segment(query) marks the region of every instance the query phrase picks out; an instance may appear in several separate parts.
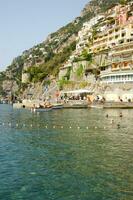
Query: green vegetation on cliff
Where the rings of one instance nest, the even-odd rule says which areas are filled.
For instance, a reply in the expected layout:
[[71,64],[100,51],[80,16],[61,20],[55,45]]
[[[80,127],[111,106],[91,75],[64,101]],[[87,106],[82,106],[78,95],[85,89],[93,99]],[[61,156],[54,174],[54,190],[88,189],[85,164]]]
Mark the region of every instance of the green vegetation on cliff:
[[[4,94],[3,88],[2,86],[4,81],[8,80],[16,82],[18,86],[20,92],[23,86],[21,82],[22,72],[25,71],[24,66],[26,66],[26,70],[29,74],[30,77],[29,82],[34,83],[44,81],[45,78],[51,75],[57,77],[59,70],[68,59],[69,57],[75,49],[77,33],[82,29],[83,23],[89,20],[95,16],[99,13],[104,12],[109,8],[117,3],[126,4],[124,3],[128,2],[132,0],[91,0],[85,7],[82,12],[80,16],[70,23],[65,26],[61,28],[57,31],[49,35],[47,39],[41,43],[35,46],[28,50],[24,51],[21,55],[14,59],[10,66],[8,66],[4,73],[0,77],[0,94]],[[88,54],[84,51],[79,59],[85,59],[91,63],[92,59],[92,55]],[[97,30],[94,30],[94,37],[95,35]],[[69,77],[69,72],[66,76]]]
[[27,72],[29,73],[30,77],[30,81],[33,82],[40,82],[44,80],[48,75],[52,75],[56,76],[58,73],[60,68],[64,62],[68,59],[72,52],[73,51],[75,50],[76,46],[76,42],[74,42],[76,41],[72,42],[69,46],[64,48],[63,51],[54,55],[53,56],[52,58],[45,63],[40,65],[41,66],[33,66],[28,68]]

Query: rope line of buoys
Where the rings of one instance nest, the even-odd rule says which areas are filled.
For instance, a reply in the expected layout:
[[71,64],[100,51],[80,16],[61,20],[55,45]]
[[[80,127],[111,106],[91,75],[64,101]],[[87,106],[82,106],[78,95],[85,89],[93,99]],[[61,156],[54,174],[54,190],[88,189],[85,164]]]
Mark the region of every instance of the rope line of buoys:
[[44,123],[43,125],[43,123],[37,124],[29,123],[31,124],[22,123],[24,124],[20,123],[16,123],[6,122],[6,123],[4,122],[0,122],[0,126],[14,128],[37,128],[52,129],[50,128],[55,129],[65,129],[69,130],[74,129],[80,130],[81,129],[89,130],[89,129],[93,130],[91,129],[96,129],[100,128],[101,130],[101,128],[105,130],[108,127],[103,126],[105,127],[90,126],[86,126],[72,125],[68,124],[70,125],[52,125]]
[[[0,122],[0,126],[14,128],[35,128],[42,129],[40,128],[49,129],[63,129],[61,130],[65,129],[70,130],[75,129],[79,130],[82,129],[87,130],[91,129],[92,131],[92,129],[97,130],[101,129],[105,130],[111,128],[107,125],[108,126],[94,126],[96,125],[92,126],[93,125],[87,126],[82,126],[84,125],[80,126],[79,124],[75,125],[70,124],[66,125],[58,124],[59,125],[55,124],[51,125],[50,124],[42,123],[28,123],[30,124],[26,123],[22,123],[16,122],[18,123],[10,122]],[[114,120],[112,124],[111,122],[110,125],[112,125],[118,129],[122,128],[121,127],[120,123],[114,124]]]

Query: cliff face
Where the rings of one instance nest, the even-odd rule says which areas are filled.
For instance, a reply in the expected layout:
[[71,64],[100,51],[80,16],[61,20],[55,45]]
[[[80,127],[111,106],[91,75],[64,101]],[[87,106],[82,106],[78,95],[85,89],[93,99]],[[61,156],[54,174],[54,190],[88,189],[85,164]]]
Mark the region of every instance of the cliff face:
[[109,7],[121,2],[120,0],[93,0],[91,1],[87,4],[85,6],[81,13],[81,16],[83,16],[90,12],[94,12],[95,16],[96,15],[100,12],[106,11]]
[[[24,51],[21,55],[14,59],[10,66],[8,66],[6,70],[0,74],[0,95],[8,96],[12,92],[17,95],[21,94],[31,84],[40,82],[47,83],[47,78],[51,76],[51,75],[56,78],[59,72],[60,67],[66,62],[74,50],[75,50],[77,33],[79,32],[83,25],[83,23],[87,21],[96,15],[106,10],[111,6],[112,6],[116,3],[120,2],[120,0],[91,0],[85,7],[82,11],[80,16],[70,23],[56,31],[56,32],[49,35],[46,40],[28,50]],[[22,81],[22,74],[24,75],[28,73],[28,76],[23,76],[25,80]],[[16,85],[13,88],[12,85]],[[5,85],[7,81],[7,86]]]

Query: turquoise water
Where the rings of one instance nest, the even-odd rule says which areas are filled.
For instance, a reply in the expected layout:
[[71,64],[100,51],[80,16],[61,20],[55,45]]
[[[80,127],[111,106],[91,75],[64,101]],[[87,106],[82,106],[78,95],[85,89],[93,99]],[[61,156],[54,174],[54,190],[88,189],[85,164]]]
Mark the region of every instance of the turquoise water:
[[[121,120],[119,116],[120,110],[85,109],[81,110],[56,110],[39,114],[30,112],[26,110],[13,110],[11,106],[5,105],[0,105],[0,200],[133,200],[133,119],[133,110],[122,110],[123,116]],[[120,122],[120,129],[116,126]],[[105,118],[106,114],[108,114],[109,118]],[[113,125],[111,122],[112,118],[114,121]]]

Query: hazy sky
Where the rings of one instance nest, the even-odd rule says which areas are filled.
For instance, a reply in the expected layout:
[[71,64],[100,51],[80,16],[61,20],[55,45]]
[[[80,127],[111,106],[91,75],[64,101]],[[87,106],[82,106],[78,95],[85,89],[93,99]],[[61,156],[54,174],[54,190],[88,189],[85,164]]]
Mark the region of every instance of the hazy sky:
[[0,70],[4,70],[6,66],[10,64],[13,58],[21,54],[25,50],[42,41],[46,38],[48,34],[55,31],[62,26],[65,25],[79,15],[84,6],[90,0],[0,0]]

